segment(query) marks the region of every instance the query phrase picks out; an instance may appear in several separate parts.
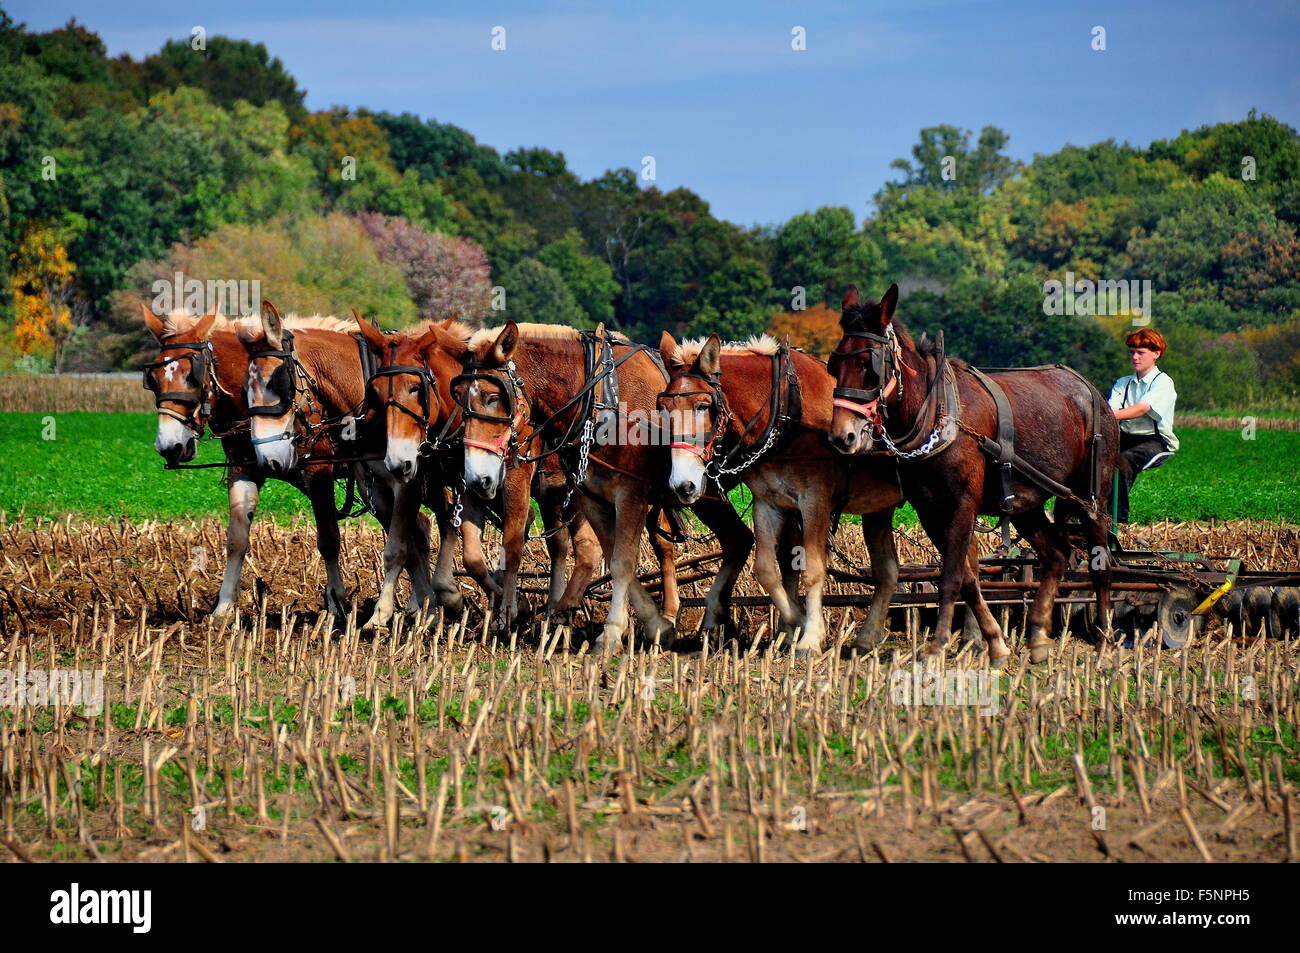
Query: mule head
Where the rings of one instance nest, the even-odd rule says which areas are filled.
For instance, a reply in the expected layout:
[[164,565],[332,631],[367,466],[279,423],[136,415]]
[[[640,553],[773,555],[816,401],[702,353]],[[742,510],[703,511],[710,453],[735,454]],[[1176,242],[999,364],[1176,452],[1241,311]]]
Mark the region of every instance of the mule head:
[[455,381],[455,397],[464,414],[464,477],[466,486],[486,500],[496,496],[504,480],[507,457],[513,452],[517,428],[527,418],[522,393],[518,393],[507,377],[515,373],[513,359],[519,343],[519,329],[514,321],[508,321],[494,337],[487,337],[465,354],[464,371]]
[[211,348],[208,343],[217,320],[217,308],[195,320],[187,316],[173,315],[164,320],[153,314],[145,303],[140,303],[144,322],[159,344],[158,357],[144,366],[143,386],[153,393],[158,417],[155,450],[170,464],[185,463],[195,458],[198,439],[206,427],[214,397]]
[[464,339],[453,331],[455,319],[408,332],[384,333],[358,316],[358,322],[367,341],[381,357],[381,365],[368,384],[368,397],[374,406],[381,408],[386,443],[385,464],[391,474],[404,483],[417,474],[421,449],[429,437],[430,430],[441,425],[452,411],[447,384],[460,370],[459,356],[465,351]]
[[844,333],[828,360],[828,371],[836,380],[833,414],[828,436],[833,448],[844,454],[866,453],[872,448],[875,428],[883,426],[880,404],[882,400],[887,404],[897,400],[898,392],[887,385],[888,369],[896,366],[898,346],[894,339],[892,325],[899,294],[897,285],[892,283],[878,303],[866,303],[861,299],[856,285],[851,285],[842,300],[841,327]]
[[295,363],[291,355],[293,344],[292,335],[286,328],[279,312],[271,302],[263,300],[260,327],[240,336],[248,351],[248,368],[245,384],[245,396],[249,417],[250,433],[258,465],[273,474],[287,473],[295,468],[298,461],[295,441],[296,433],[297,378]]
[[686,355],[669,333],[663,332],[660,344],[660,353],[670,377],[668,385],[657,400],[661,432],[666,429],[670,438],[671,471],[669,477],[670,488],[682,503],[691,504],[698,501],[707,488],[707,470],[727,423],[720,385],[721,363],[721,342],[716,332],[695,352]]

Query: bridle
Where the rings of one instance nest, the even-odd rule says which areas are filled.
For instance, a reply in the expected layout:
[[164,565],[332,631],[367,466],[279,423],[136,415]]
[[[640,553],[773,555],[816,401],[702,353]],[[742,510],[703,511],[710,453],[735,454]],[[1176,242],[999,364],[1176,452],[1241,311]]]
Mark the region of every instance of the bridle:
[[[765,405],[761,405],[743,426],[734,446],[720,456],[715,452],[719,441],[724,437],[735,417],[727,401],[718,371],[707,375],[691,369],[669,376],[668,389],[658,395],[659,400],[671,400],[678,397],[705,396],[710,398],[711,425],[708,431],[691,441],[672,441],[669,449],[682,449],[694,454],[705,466],[707,476],[721,487],[722,478],[735,476],[753,464],[781,439],[786,423],[801,419],[801,405],[797,373],[787,343],[771,356],[772,370],[771,392]],[[707,389],[671,392],[672,382],[679,379],[691,379],[703,382]],[[768,418],[766,429],[756,440],[757,448],[747,451],[746,442],[766,410]],[[786,380],[783,402],[782,377]]]
[[[710,465],[715,446],[727,429],[733,416],[727,403],[721,386],[720,371],[709,374],[688,370],[669,375],[666,390],[657,395],[657,401],[670,401],[677,398],[703,396],[708,397],[710,401],[709,411],[711,420],[709,429],[702,434],[692,434],[693,439],[689,441],[676,440],[670,443],[670,449],[683,449],[695,455],[706,467]],[[682,379],[698,380],[705,385],[704,389],[687,391],[672,391],[673,382]]]
[[[895,389],[902,397],[903,389],[902,371],[914,376],[916,372],[900,360],[901,349],[892,326],[888,324],[883,335],[865,331],[845,331],[843,337],[873,342],[848,351],[835,350],[828,357],[827,372],[838,381],[833,393],[833,406],[845,409],[867,419],[876,431],[884,431],[884,420],[888,415],[888,402]],[[839,372],[844,359],[868,353],[878,386],[868,389],[838,386]]]
[[282,346],[278,349],[258,352],[250,355],[250,370],[255,361],[267,358],[278,358],[282,362],[272,373],[268,382],[268,388],[277,398],[276,403],[265,405],[248,404],[247,411],[249,417],[281,417],[293,412],[294,416],[287,430],[282,433],[268,437],[250,438],[253,446],[285,440],[293,441],[292,434],[297,417],[304,414],[299,398],[305,394],[309,405],[316,383],[294,353],[294,340],[291,332],[285,328],[282,332]]
[[[465,372],[451,379],[452,392],[465,418],[507,425],[495,441],[482,441],[462,436],[464,447],[480,449],[501,457],[503,461],[511,460],[520,463],[517,444],[518,429],[526,418],[530,405],[523,382],[519,379],[514,361],[507,361],[504,367],[504,376],[488,372],[488,367],[476,359],[464,363]],[[489,414],[474,410],[470,405],[470,387],[477,382],[490,383],[496,387],[505,407],[505,413],[501,415]]]
[[[434,401],[439,401],[436,409],[441,410],[441,402],[437,397],[437,378],[433,371],[425,365],[399,365],[394,363],[399,341],[395,339],[388,341],[388,362],[372,372],[367,382],[367,390],[373,390],[383,401],[379,408],[382,413],[393,407],[416,421],[425,439],[420,448],[422,454],[435,451],[446,443],[458,422],[460,407],[450,413],[441,430],[432,441],[428,440],[429,431],[434,419]],[[395,377],[411,374],[417,379],[418,397],[420,412],[416,413],[397,399]],[[380,392],[378,386],[378,378],[387,378],[387,395]]]
[[[211,414],[211,390],[217,386],[215,371],[215,359],[208,342],[165,342],[160,344],[161,359],[143,365],[143,388],[154,394],[156,410],[177,420],[194,431],[196,435],[201,434],[204,428],[202,420]],[[193,389],[182,391],[162,391],[151,371],[168,366],[185,359],[190,361],[189,378],[197,384]],[[189,405],[190,409],[184,415],[162,405],[164,401]],[[186,351],[190,353],[166,354],[169,351]]]

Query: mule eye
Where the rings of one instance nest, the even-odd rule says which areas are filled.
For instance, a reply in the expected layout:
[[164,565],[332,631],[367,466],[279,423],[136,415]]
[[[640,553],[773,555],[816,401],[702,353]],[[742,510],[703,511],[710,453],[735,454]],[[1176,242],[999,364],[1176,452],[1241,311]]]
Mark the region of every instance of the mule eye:
[[417,396],[419,392],[419,387],[416,385],[411,385],[408,389],[408,396]]
[[495,405],[498,401],[498,396],[495,394],[488,394],[485,399],[485,403],[489,405]]

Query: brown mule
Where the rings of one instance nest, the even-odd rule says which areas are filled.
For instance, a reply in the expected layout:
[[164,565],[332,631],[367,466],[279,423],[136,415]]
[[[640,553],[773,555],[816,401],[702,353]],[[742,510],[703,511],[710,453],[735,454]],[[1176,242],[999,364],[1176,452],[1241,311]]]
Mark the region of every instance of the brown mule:
[[[674,641],[677,603],[673,546],[658,534],[652,508],[656,489],[664,484],[669,463],[665,448],[651,445],[655,397],[666,381],[653,350],[603,331],[581,332],[569,327],[507,323],[501,328],[481,331],[471,339],[465,374],[458,384],[458,399],[466,414],[464,467],[466,486],[488,499],[498,492],[511,468],[529,457],[524,449],[543,439],[549,451],[560,454],[576,485],[575,499],[600,540],[612,578],[612,596],[605,624],[593,647],[598,651],[617,649],[629,630],[629,606],[643,622],[646,641],[666,647]],[[752,537],[727,500],[705,498],[692,507],[704,523],[716,532],[723,549],[723,563],[711,589],[703,626],[707,629],[727,627],[732,589],[752,545]],[[649,527],[662,570],[664,604],[662,614],[636,576],[638,545],[643,527]],[[513,586],[520,534],[507,539],[505,586]],[[616,407],[607,403],[616,387]]]
[[[899,291],[893,284],[878,304],[864,304],[854,285],[843,298],[841,325],[845,334],[830,357],[837,384],[830,442],[843,454],[861,454],[888,448],[898,457],[903,490],[942,557],[939,618],[927,654],[942,654],[949,635],[958,592],[974,613],[995,664],[1010,654],[1001,631],[980,592],[977,574],[967,558],[977,514],[1008,515],[1015,528],[1035,547],[1044,574],[1029,612],[1029,646],[1032,661],[1045,660],[1050,643],[1047,633],[1054,599],[1071,550],[1064,526],[1067,517],[1079,519],[1093,556],[1088,561],[1101,631],[1109,631],[1110,581],[1107,540],[1110,518],[1099,488],[1110,487],[1118,450],[1118,429],[1112,412],[1093,386],[1064,366],[1013,370],[989,375],[994,384],[963,362],[942,357],[941,343],[919,347],[894,315]],[[1043,504],[1057,495],[1056,520],[1048,520]],[[1006,469],[986,454],[1006,450]],[[1005,427],[1014,422],[1014,448],[1007,446]],[[1004,394],[1008,412],[999,415],[997,392]]]
[[[198,439],[208,427],[222,442],[228,466],[229,510],[225,570],[213,617],[223,620],[235,606],[254,512],[266,478],[288,482],[310,497],[316,523],[318,547],[327,570],[326,608],[337,615],[344,612],[345,592],[338,564],[339,540],[333,466],[307,466],[297,456],[297,441],[287,441],[292,453],[283,455],[274,471],[258,463],[257,448],[286,443],[276,438],[254,446],[249,410],[250,347],[267,351],[265,320],[291,333],[315,367],[317,337],[348,341],[358,380],[349,382],[346,371],[333,366],[317,378],[328,383],[328,393],[316,397],[318,410],[361,397],[356,344],[347,332],[348,323],[329,318],[288,318],[283,321],[269,301],[263,307],[263,318],[224,319],[214,312],[197,319],[179,312],[160,319],[142,306],[146,325],[160,342],[160,359],[145,366],[145,384],[154,393],[160,420],[155,448],[170,463],[186,463],[194,458]],[[387,526],[393,503],[393,483],[382,473],[363,474],[370,504],[382,524]],[[273,360],[262,356],[255,363],[257,381],[252,390],[258,403],[281,400],[271,386]],[[289,412],[259,422],[259,432],[277,437],[302,422],[289,422]],[[322,431],[313,444],[312,451],[338,457],[333,449],[317,442],[330,436]],[[427,558],[427,541],[421,554],[415,553],[408,568],[416,573]],[[276,376],[276,387],[282,387],[287,375]],[[337,358],[346,366],[347,356]]]
[[[453,319],[388,334],[358,318],[363,334],[381,362],[370,383],[375,406],[382,409],[379,427],[384,433],[385,466],[402,482],[416,481],[426,502],[439,513],[439,525],[443,528],[438,559],[439,568],[446,560],[449,579],[455,527],[459,523],[466,569],[498,606],[492,624],[495,631],[505,631],[517,615],[517,603],[503,604],[503,585],[489,565],[482,548],[483,509],[470,494],[457,497],[462,515],[440,512],[448,507],[447,488],[460,482],[462,415],[451,394],[450,383],[460,373],[471,330]],[[506,536],[527,528],[531,520],[530,495],[537,497],[547,531],[546,544],[552,568],[546,615],[563,617],[578,607],[599,562],[599,544],[586,520],[578,520],[570,527],[560,519],[559,506],[565,483],[564,474],[552,458],[540,468],[533,464],[510,471],[511,501],[518,507],[503,516]],[[386,556],[385,586],[376,613],[377,621],[386,621],[392,605],[391,591],[398,573]],[[566,578],[564,570],[572,553],[575,565]]]
[[[777,608],[793,650],[800,654],[820,652],[825,634],[822,600],[833,512],[861,513],[863,537],[870,554],[875,589],[869,614],[856,635],[855,646],[864,650],[876,646],[888,635],[888,609],[899,575],[892,523],[894,508],[902,502],[894,463],[878,458],[847,461],[828,445],[833,380],[821,362],[764,336],[742,345],[722,346],[716,333],[704,341],[678,343],[665,331],[659,349],[672,378],[657,403],[672,432],[670,486],[683,503],[693,503],[720,470],[733,470],[754,496],[755,573]],[[806,587],[806,608],[801,611],[798,596],[800,570]]]

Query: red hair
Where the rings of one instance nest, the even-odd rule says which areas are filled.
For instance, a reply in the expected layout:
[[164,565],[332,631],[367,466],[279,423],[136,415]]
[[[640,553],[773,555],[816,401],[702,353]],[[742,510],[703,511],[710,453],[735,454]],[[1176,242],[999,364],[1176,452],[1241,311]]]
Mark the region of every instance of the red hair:
[[1158,331],[1148,328],[1142,328],[1127,335],[1125,342],[1128,348],[1132,349],[1143,348],[1149,349],[1163,355],[1167,347],[1165,339]]

